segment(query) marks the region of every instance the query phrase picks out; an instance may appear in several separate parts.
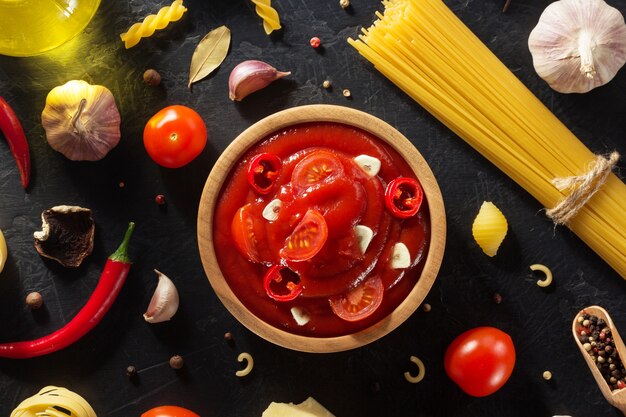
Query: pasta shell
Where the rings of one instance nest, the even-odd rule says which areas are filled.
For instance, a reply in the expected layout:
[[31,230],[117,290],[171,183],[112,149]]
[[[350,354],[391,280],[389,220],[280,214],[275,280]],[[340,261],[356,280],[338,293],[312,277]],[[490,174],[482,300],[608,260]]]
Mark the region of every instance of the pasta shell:
[[481,206],[472,226],[472,233],[475,240],[485,254],[491,257],[495,256],[501,244],[505,237],[508,230],[508,224],[506,218],[498,208],[491,202],[484,202]]

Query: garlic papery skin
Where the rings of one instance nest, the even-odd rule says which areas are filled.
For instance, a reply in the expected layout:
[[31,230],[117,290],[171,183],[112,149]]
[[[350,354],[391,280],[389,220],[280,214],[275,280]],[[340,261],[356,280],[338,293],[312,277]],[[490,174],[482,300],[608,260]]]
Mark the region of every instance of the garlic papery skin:
[[179,306],[179,294],[174,284],[166,275],[155,269],[155,271],[158,277],[158,284],[154,292],[146,312],[142,315],[147,323],[158,323],[170,320],[174,315],[176,313]]
[[81,80],[72,80],[61,86],[56,87],[50,91],[46,99],[46,104],[42,114],[42,124],[45,130],[47,140],[51,147],[71,160],[80,161],[95,161],[104,158],[109,151],[119,143],[120,137],[120,116],[113,95],[105,86],[91,85]]
[[549,5],[542,14],[537,25],[529,35],[528,46],[533,58],[533,64],[537,73],[555,90],[562,93],[584,93],[609,82],[626,62],[626,25],[622,14],[602,0],[559,0]]
[[264,62],[256,60],[248,60],[240,63],[232,70],[229,79],[229,98],[234,101],[240,101],[250,94],[264,88],[274,81],[291,74],[291,72],[284,72],[280,71],[268,64]]

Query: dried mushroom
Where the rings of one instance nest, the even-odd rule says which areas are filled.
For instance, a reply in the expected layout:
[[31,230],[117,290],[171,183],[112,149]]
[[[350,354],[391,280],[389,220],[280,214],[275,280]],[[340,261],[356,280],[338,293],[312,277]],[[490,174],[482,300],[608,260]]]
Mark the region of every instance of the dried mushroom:
[[93,250],[95,226],[91,210],[77,206],[62,205],[53,207],[42,212],[42,230],[34,233],[35,245],[36,250],[41,256],[55,260],[66,267],[79,267],[82,262]]

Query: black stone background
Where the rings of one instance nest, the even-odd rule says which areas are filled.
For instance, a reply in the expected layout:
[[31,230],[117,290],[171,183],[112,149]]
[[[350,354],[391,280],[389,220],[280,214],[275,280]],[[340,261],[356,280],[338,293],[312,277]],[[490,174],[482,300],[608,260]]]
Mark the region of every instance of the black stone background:
[[[389,82],[345,42],[373,21],[379,1],[352,0],[352,8],[344,12],[335,0],[274,0],[285,29],[268,38],[250,2],[242,0],[185,0],[189,10],[182,20],[126,51],[118,34],[167,3],[153,0],[107,0],[83,34],[55,51],[33,58],[0,57],[0,94],[12,105],[22,121],[32,149],[33,185],[24,193],[7,144],[0,140],[0,227],[8,240],[9,258],[0,280],[0,342],[22,340],[48,334],[70,320],[90,296],[107,256],[114,250],[131,218],[138,224],[130,251],[135,264],[117,301],[99,326],[73,346],[55,354],[31,360],[0,360],[0,415],[8,415],[18,403],[46,385],[66,386],[87,398],[100,417],[137,416],[156,405],[173,404],[190,408],[204,417],[259,416],[271,401],[299,402],[312,395],[339,417],[370,416],[549,416],[563,414],[579,417],[621,415],[604,401],[571,336],[571,321],[579,309],[596,303],[607,308],[619,328],[626,332],[626,282],[572,233],[563,228],[554,229],[538,202]],[[196,240],[197,208],[203,184],[215,160],[235,136],[259,119],[286,108],[313,103],[331,103],[363,110],[390,123],[410,139],[428,161],[440,185],[447,209],[448,235],[445,257],[436,283],[425,301],[433,305],[430,314],[419,311],[384,339],[352,351],[325,355],[301,353],[274,346],[248,331],[231,316],[215,296],[202,270]],[[502,14],[503,0],[447,0],[451,8],[558,117],[596,154],[616,149],[626,155],[626,69],[607,85],[582,96],[555,93],[534,73],[527,38],[549,0],[513,0],[509,12]],[[47,146],[39,117],[49,90],[74,78],[108,86],[115,96],[122,118],[122,140],[118,147],[100,162],[71,162]],[[519,356],[511,379],[498,393],[479,399],[467,396],[448,379],[443,368],[443,352],[454,337],[465,330],[479,325],[497,326],[512,335]],[[177,170],[160,168],[148,158],[142,143],[143,125],[161,107],[176,103],[191,106],[203,116],[211,136],[207,148],[192,164]],[[71,271],[39,258],[32,245],[32,233],[40,228],[40,213],[45,209],[58,204],[74,204],[92,208],[97,222],[95,251],[78,270]],[[239,103],[229,102],[227,82],[231,68],[245,59],[260,59],[294,74]],[[196,43],[210,30],[225,23],[232,31],[232,48],[218,72],[187,90],[188,66]],[[471,224],[483,200],[491,200],[502,209],[510,224],[509,234],[496,258],[487,258],[472,240]],[[181,298],[180,310],[170,323],[149,325],[141,318],[157,282],[152,268],[161,269],[177,283]],[[556,280],[548,290],[537,287],[528,266],[534,263],[549,265]],[[426,363],[426,379],[415,385],[406,382],[402,372],[416,370],[408,359],[415,354]],[[242,379],[233,375],[241,366],[235,359],[244,350],[255,356],[254,373]],[[46,309],[34,315],[24,307],[25,294],[35,289],[44,295]],[[151,88],[141,81],[146,68],[156,68],[164,78],[161,87]],[[167,365],[170,355],[183,354],[186,367],[177,373]],[[124,373],[130,364],[140,370],[138,381],[132,383]],[[323,48],[315,51],[307,44],[312,36],[321,37]],[[165,210],[154,203],[154,196],[163,192],[168,200]],[[626,1],[613,0],[609,2],[626,13]],[[542,379],[544,369],[555,375],[550,383]],[[329,92],[320,87],[326,78],[334,84]],[[225,343],[223,333],[232,332],[235,343]],[[495,291],[503,295],[499,306],[491,300]],[[352,99],[342,97],[342,88],[350,88]]]

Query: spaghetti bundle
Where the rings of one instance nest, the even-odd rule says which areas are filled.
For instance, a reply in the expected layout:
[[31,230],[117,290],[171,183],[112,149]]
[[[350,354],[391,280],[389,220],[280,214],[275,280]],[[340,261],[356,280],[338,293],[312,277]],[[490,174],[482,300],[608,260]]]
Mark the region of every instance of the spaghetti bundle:
[[[553,184],[553,179],[580,176],[591,169],[597,157],[559,121],[452,12],[441,0],[383,0],[384,14],[377,13],[378,20],[368,29],[364,29],[358,40],[348,39],[350,43],[383,74],[437,118],[530,193],[546,208],[554,207],[567,197],[570,190],[562,190]],[[571,229],[622,276],[626,279],[626,185],[612,172],[600,188],[566,224]]]

